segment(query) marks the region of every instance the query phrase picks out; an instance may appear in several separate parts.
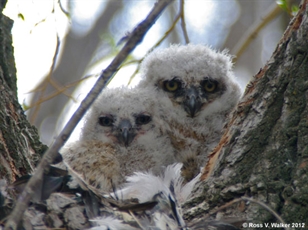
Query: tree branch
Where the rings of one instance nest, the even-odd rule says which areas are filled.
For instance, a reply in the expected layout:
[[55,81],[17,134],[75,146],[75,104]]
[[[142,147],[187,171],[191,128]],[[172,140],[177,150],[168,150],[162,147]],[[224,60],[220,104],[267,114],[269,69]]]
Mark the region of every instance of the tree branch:
[[24,190],[19,197],[15,207],[6,224],[5,229],[16,229],[18,224],[20,221],[24,212],[27,208],[33,193],[33,191],[37,184],[42,182],[42,176],[44,169],[48,169],[50,164],[56,156],[59,150],[65,143],[80,120],[90,106],[115,73],[118,68],[128,55],[142,40],[144,36],[158,18],[162,12],[173,0],[159,0],[155,5],[145,20],[140,23],[132,32],[130,37],[125,45],[111,63],[102,73],[94,86],[74,114],[55,141],[54,143],[44,155],[35,173],[29,181]]
[[[33,106],[34,108],[34,110],[32,115],[30,119],[30,121],[34,122],[38,114],[41,107],[41,103],[48,100],[52,99],[54,97],[44,97],[45,92],[49,83],[54,87],[61,93],[62,93],[71,98],[73,98],[65,92],[59,90],[60,86],[56,83],[56,81],[52,79],[52,75],[55,68],[56,63],[60,48],[60,39],[58,33],[56,35],[56,47],[53,58],[52,63],[52,64],[46,78],[47,80],[44,84],[39,90],[37,88],[36,90],[32,92],[39,91],[40,91],[38,95],[39,95],[37,100],[33,103],[31,101],[31,105],[27,106],[27,110],[32,108]],[[57,95],[56,93],[55,96]]]
[[233,53],[235,56],[233,60],[235,63],[240,56],[241,56],[248,46],[257,36],[262,29],[267,25],[282,12],[282,9],[276,4],[278,3],[273,3],[272,7],[271,7],[269,12],[262,18],[261,22],[258,22],[251,26],[251,28],[243,35],[239,41],[235,46],[231,53]]
[[140,69],[140,65],[148,53],[149,54],[151,52],[161,44],[169,35],[174,29],[177,23],[181,17],[181,11],[180,11],[175,18],[171,26],[170,27],[160,39],[148,50],[144,57],[138,60],[133,60],[135,61],[128,62],[123,65],[122,66],[134,63],[138,63],[137,67],[133,74],[131,76],[129,81],[127,85],[130,85],[133,79],[139,71]]
[[180,8],[181,22],[181,26],[185,40],[186,45],[187,44],[190,43],[190,40],[187,32],[185,20],[184,9],[184,0],[180,0]]

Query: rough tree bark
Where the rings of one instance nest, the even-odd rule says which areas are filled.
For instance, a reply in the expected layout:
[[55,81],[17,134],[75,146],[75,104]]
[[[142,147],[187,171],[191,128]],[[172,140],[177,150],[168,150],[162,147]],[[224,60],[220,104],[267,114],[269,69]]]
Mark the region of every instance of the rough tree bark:
[[11,30],[13,23],[10,19],[3,15],[2,11],[5,5],[6,1],[1,1],[0,4],[0,81],[0,179],[4,179],[8,183],[12,183],[16,178],[22,175],[32,173],[33,170],[41,155],[46,149],[46,147],[40,143],[36,128],[29,124],[23,111],[17,99],[16,72],[12,44]]
[[[185,206],[189,211],[185,214],[188,219],[202,217],[219,206],[245,195],[265,203],[279,214],[289,227],[299,229],[291,223],[305,223],[305,229],[308,224],[308,180],[307,176],[308,164],[308,125],[307,121],[308,113],[308,28],[308,0],[303,0],[299,12],[289,25],[271,58],[265,66],[254,78],[247,88],[242,99],[229,124],[226,131],[219,144],[209,157],[209,161],[204,169],[203,176],[203,181],[195,192],[197,196]],[[225,217],[243,217],[247,219],[246,223],[258,224],[271,223],[280,223],[272,214],[258,204],[247,202],[243,202],[232,205],[219,213]]]

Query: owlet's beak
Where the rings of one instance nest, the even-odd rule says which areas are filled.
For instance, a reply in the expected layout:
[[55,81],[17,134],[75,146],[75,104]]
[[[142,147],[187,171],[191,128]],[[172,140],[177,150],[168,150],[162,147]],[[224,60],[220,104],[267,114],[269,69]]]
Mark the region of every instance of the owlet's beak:
[[121,121],[117,128],[117,132],[118,131],[116,136],[119,142],[125,146],[126,147],[128,147],[134,139],[136,135],[136,134],[130,122],[130,121],[125,119]]
[[183,103],[184,110],[186,111],[189,116],[193,118],[201,109],[202,105],[199,94],[198,90],[194,87],[192,87],[188,89],[185,94],[185,99]]

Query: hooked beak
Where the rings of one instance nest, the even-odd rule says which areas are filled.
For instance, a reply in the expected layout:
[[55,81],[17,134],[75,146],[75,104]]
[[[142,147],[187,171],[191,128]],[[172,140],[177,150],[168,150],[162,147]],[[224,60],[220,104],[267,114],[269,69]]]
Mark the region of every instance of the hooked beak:
[[200,110],[202,106],[202,103],[201,103],[198,91],[195,87],[192,87],[188,89],[185,95],[185,99],[183,105],[185,110],[188,114],[191,117],[195,117],[195,116]]
[[126,147],[128,147],[135,137],[136,135],[129,120],[122,120],[118,126],[118,133],[116,137],[117,137],[118,141]]

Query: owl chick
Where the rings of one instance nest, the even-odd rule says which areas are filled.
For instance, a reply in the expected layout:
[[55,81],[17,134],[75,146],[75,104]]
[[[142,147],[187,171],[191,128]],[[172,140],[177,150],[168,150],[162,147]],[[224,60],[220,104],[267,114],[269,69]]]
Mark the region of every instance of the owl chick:
[[110,190],[112,184],[119,185],[125,181],[125,177],[131,175],[136,171],[151,171],[158,174],[162,169],[162,167],[175,162],[174,151],[168,136],[164,134],[163,128],[157,111],[157,107],[155,101],[155,94],[144,89],[136,89],[118,88],[104,90],[92,106],[85,118],[84,125],[81,132],[80,139],[77,144],[70,145],[64,152],[63,157],[73,170],[82,175],[84,179],[94,186]]
[[225,51],[218,52],[204,45],[197,45],[189,44],[187,45],[173,45],[168,48],[155,50],[144,59],[141,69],[144,77],[136,88],[146,88],[157,93],[157,100],[162,112],[162,118],[168,125],[169,133],[173,146],[178,151],[177,156],[179,161],[184,163],[182,171],[183,175],[188,181],[199,173],[199,168],[205,164],[206,157],[209,153],[218,143],[222,134],[224,125],[229,114],[237,103],[241,95],[241,90],[233,75],[231,58]]

